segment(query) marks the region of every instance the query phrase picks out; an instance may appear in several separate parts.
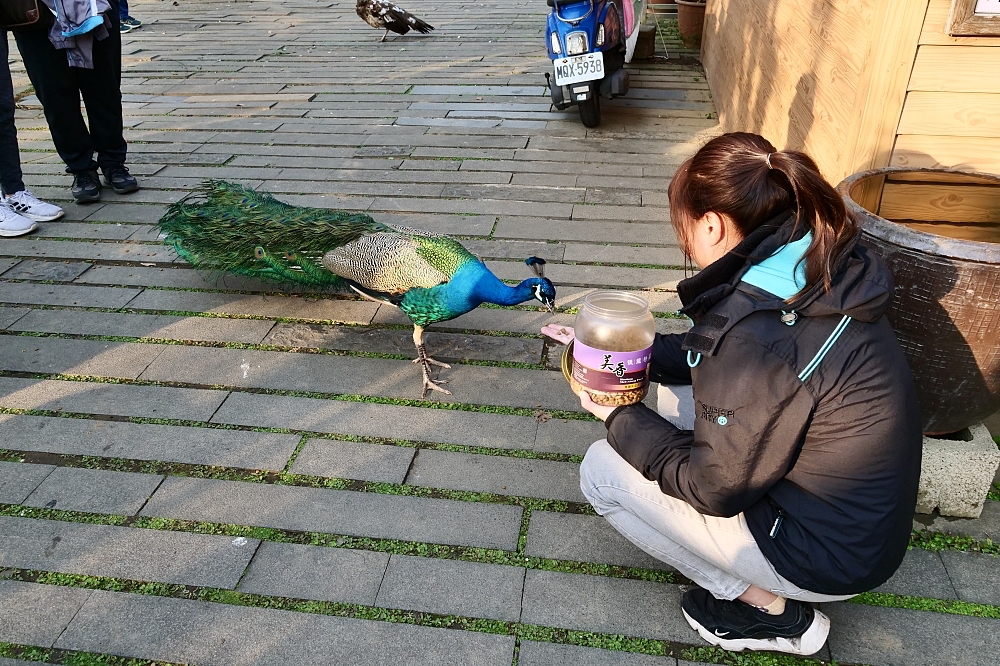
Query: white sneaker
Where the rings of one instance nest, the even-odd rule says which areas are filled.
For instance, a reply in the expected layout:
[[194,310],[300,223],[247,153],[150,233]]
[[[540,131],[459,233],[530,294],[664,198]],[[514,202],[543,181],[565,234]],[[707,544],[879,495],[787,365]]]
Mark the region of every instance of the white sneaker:
[[37,222],[44,222],[56,220],[64,215],[64,211],[57,206],[38,200],[29,190],[23,190],[3,198],[3,204],[20,215]]
[[0,205],[0,237],[14,237],[23,235],[29,233],[37,228],[38,224],[34,221],[15,212],[10,208],[5,205]]

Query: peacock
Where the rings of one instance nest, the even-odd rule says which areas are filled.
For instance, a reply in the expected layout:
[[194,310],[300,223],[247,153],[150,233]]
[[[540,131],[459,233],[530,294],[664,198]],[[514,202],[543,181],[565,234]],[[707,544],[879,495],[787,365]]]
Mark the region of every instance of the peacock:
[[379,42],[383,42],[390,30],[403,36],[412,29],[424,34],[434,30],[433,26],[416,17],[389,0],[357,0],[356,9],[357,15],[374,28],[386,30]]
[[193,266],[270,280],[322,288],[349,287],[362,297],[397,307],[414,323],[413,339],[423,376],[423,398],[429,390],[452,394],[432,380],[431,366],[451,367],[428,356],[422,336],[427,325],[453,319],[485,303],[515,305],[535,298],[554,313],[555,287],[544,275],[544,259],[532,256],[525,261],[536,275],[515,286],[507,286],[490,271],[482,261],[454,239],[414,228],[381,223],[366,214],[290,205],[271,196],[222,180],[210,180],[179,202],[172,204],[158,223],[167,244]]

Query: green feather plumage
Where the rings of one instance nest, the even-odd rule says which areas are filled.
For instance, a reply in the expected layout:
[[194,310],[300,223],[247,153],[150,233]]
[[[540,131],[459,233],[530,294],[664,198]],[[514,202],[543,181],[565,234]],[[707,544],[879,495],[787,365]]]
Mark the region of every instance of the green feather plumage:
[[318,286],[343,285],[343,279],[323,268],[321,261],[323,254],[333,248],[352,242],[365,234],[390,229],[367,215],[327,209],[295,206],[284,203],[265,193],[258,193],[246,187],[220,180],[206,182],[185,199],[170,206],[158,225],[179,256],[195,266],[277,281],[291,281]]

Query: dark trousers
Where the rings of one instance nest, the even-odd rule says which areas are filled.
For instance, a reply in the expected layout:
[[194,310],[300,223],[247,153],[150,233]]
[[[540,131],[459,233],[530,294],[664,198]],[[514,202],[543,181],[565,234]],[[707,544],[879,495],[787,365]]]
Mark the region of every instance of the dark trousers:
[[11,194],[25,189],[22,176],[14,117],[15,113],[15,105],[12,82],[9,67],[9,52],[6,31],[0,31],[0,99],[0,186],[5,194]]
[[124,19],[129,17],[128,0],[120,0],[119,15],[120,19]]
[[[65,52],[56,49],[49,40],[47,31],[14,31],[17,44],[36,94],[42,105],[56,149],[67,166],[67,171],[77,173],[99,167],[105,169],[125,163],[127,148],[123,135],[122,101],[120,85],[121,73],[121,36],[119,31],[118,0],[110,0],[111,9],[108,13],[113,25],[106,39],[93,41],[94,70],[69,67]],[[80,109],[81,95],[85,106],[90,126],[89,131]],[[97,155],[96,166],[94,162],[95,151]]]

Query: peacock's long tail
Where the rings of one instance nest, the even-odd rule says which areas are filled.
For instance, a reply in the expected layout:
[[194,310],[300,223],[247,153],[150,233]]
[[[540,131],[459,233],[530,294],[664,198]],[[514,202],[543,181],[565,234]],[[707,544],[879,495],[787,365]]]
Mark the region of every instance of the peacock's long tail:
[[341,278],[323,268],[321,260],[324,253],[355,240],[366,233],[387,229],[367,215],[327,209],[294,206],[280,201],[265,193],[259,193],[240,185],[221,180],[209,180],[185,199],[170,206],[157,225],[180,257],[196,267],[222,271],[274,281],[291,281],[312,286],[331,286],[344,284]]

